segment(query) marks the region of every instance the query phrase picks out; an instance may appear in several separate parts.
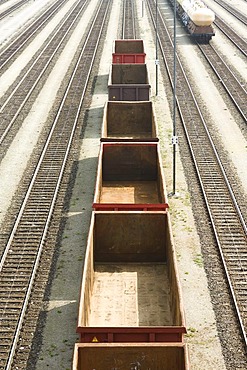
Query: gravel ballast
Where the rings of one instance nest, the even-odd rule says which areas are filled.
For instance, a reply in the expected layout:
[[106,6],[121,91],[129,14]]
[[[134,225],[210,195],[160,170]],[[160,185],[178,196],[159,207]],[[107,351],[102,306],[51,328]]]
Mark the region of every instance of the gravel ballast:
[[[113,2],[111,15],[98,70],[93,77],[94,87],[91,104],[87,112],[81,116],[84,121],[80,152],[77,159],[75,176],[68,211],[65,215],[66,223],[58,250],[58,258],[54,267],[54,279],[51,287],[49,299],[44,302],[44,312],[46,320],[42,335],[36,343],[34,350],[38,350],[35,366],[35,370],[54,369],[71,369],[74,344],[78,339],[76,332],[80,285],[88,231],[91,216],[100,141],[104,102],[108,101],[107,85],[113,42],[118,37],[116,23],[119,18],[121,2]],[[190,198],[190,194],[180,157],[178,145],[176,176],[177,195],[169,198],[169,203],[185,313],[187,330],[186,342],[188,342],[191,370],[227,370],[224,360],[207,278],[202,256],[202,247],[196,226]],[[57,95],[65,74],[74,55],[96,1],[94,0],[78,25],[39,94],[34,104],[0,166],[0,222],[2,226],[5,217],[21,178]],[[239,181],[246,194],[247,186],[247,149],[246,140],[219,90],[214,78],[210,74],[193,47],[188,41],[184,30],[178,24],[179,50],[187,67],[197,65],[193,70],[193,78],[199,97],[204,103],[218,136],[227,150],[231,164],[235,169]],[[173,125],[171,107],[164,82],[159,76],[159,95],[155,96],[155,42],[151,33],[146,8],[142,17],[141,3],[136,3],[138,13],[140,36],[144,42],[151,87],[151,96],[155,109],[166,183],[168,193],[172,192],[173,180],[173,165],[171,138]],[[74,1],[70,0],[67,4],[43,32],[43,39],[41,35],[16,61],[1,77],[0,92],[2,96],[28,61],[38,49],[58,20]],[[228,52],[229,45],[221,44],[222,34],[211,40],[216,45],[220,44],[228,59],[238,64],[238,72],[246,82],[246,66],[241,57],[235,56],[231,60],[231,51]],[[14,24],[5,22],[6,38],[9,38],[9,29]],[[19,30],[11,28],[12,34]],[[30,369],[34,370],[34,365],[30,365]],[[23,22],[27,19],[22,15]]]

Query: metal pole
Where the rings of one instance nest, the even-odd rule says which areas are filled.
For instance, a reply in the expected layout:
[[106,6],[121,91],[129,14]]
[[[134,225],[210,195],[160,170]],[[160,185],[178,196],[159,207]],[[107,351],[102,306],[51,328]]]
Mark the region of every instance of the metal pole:
[[176,135],[176,0],[174,0],[174,55],[173,76],[173,135],[172,139],[173,149],[173,195],[175,195],[176,191],[176,146],[178,143],[178,139]]
[[156,97],[158,94],[158,67],[159,63],[158,58],[158,0],[156,0],[156,57],[155,61],[156,69]]

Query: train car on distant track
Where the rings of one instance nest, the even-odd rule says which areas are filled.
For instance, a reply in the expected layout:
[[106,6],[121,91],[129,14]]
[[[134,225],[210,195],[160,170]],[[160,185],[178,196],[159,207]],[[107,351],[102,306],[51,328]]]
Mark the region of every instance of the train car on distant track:
[[199,0],[176,0],[176,10],[183,23],[191,35],[199,41],[205,42],[209,42],[215,34],[214,28],[213,27],[213,23],[215,19],[215,15],[213,11],[207,7],[203,1]]

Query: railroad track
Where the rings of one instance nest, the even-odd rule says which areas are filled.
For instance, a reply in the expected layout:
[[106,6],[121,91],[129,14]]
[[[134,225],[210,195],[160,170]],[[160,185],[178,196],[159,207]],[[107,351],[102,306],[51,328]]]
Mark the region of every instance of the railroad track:
[[[222,18],[216,15],[215,18],[214,24],[220,29],[222,33],[224,33],[233,44],[240,50],[243,55],[247,56],[247,45],[246,41],[233,30],[230,26],[226,24]],[[247,25],[247,17],[243,14],[238,11],[225,2],[221,0],[215,0],[215,2],[222,6],[224,8],[230,13],[237,19],[243,23],[245,25]]]
[[243,85],[243,83],[237,79],[237,78],[224,61],[220,56],[214,47],[210,44],[197,44],[201,51],[204,56],[217,76],[219,80],[234,103],[237,109],[241,115],[245,123],[247,123],[247,109],[246,104],[247,96],[247,92]]
[[[73,137],[84,99],[89,78],[106,18],[111,2],[101,1],[98,8],[85,42],[81,47],[81,52],[63,98],[56,117],[53,123],[36,167],[33,177],[8,241],[1,257],[0,266],[0,310],[1,314],[0,329],[1,336],[0,347],[0,369],[11,369],[12,365],[25,369],[28,354],[33,338],[35,327],[29,328],[32,320],[25,316],[34,284],[37,292],[41,291],[40,295],[43,296],[43,290],[37,286],[44,285],[44,281],[34,280],[42,257],[42,251],[45,246],[49,228],[66,164],[68,158]],[[23,330],[25,322],[29,322],[25,332]],[[19,356],[15,358],[16,348]]]
[[214,24],[221,30],[221,32],[225,34],[228,38],[239,50],[244,56],[247,56],[247,44],[245,40],[240,36],[229,26],[225,23],[223,19],[222,19],[218,16],[216,16]]
[[[89,2],[88,0],[79,0],[70,10],[60,24],[55,30],[51,38],[48,43],[44,45],[16,86],[13,88],[11,93],[7,95],[6,100],[2,99],[2,103],[0,111],[2,122],[0,129],[0,159],[1,161],[7,149],[11,143],[17,130],[31,106],[27,107],[31,97],[38,85],[42,77],[47,76],[48,69],[52,64],[65,45],[65,41],[69,36],[74,27],[79,21],[85,10],[85,9]],[[19,119],[21,114],[22,112],[22,120]]]
[[19,36],[12,41],[0,52],[0,76],[3,72],[5,66],[5,69],[9,64],[9,63],[13,61],[14,56],[19,52],[23,51],[23,48],[36,36],[38,31],[44,27],[57,12],[64,4],[68,0],[59,0],[48,8],[40,17],[30,24],[28,28],[22,32]]
[[27,0],[22,0],[12,6],[8,8],[4,11],[0,13],[0,20],[1,20],[12,13],[13,12],[19,8],[26,3],[27,3]]
[[122,34],[121,38],[124,39],[135,39],[136,37],[136,31],[135,16],[134,1],[130,0],[124,0],[123,8],[122,27]]
[[244,24],[247,25],[247,18],[244,14],[240,12],[225,1],[219,0],[213,0],[225,9]]
[[[247,233],[246,223],[238,206],[238,200],[232,189],[230,182],[227,177],[223,166],[204,119],[178,56],[177,55],[176,70],[177,76],[176,97],[177,95],[176,104],[188,143],[204,198],[206,206],[211,223],[219,253],[224,267],[226,277],[231,295],[231,299],[234,304],[236,317],[237,315],[242,340],[244,344],[243,354],[247,346],[246,336],[247,330],[246,282],[247,280],[247,265],[246,261]],[[167,72],[173,87],[174,61],[173,42],[163,19],[162,15],[159,10],[159,43]],[[149,7],[154,26],[155,26],[155,2],[149,0],[147,3]]]

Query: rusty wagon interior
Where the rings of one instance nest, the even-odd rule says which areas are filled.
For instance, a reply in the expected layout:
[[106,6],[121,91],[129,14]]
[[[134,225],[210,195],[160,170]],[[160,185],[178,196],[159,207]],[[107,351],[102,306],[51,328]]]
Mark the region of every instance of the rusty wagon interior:
[[110,212],[95,212],[90,230],[83,274],[82,292],[78,325],[80,328],[94,326],[110,327],[133,326],[183,326],[184,322],[182,310],[178,279],[174,257],[173,246],[169,236],[169,226],[166,212],[120,212],[116,213]]
[[121,54],[123,53],[125,54],[129,54],[136,53],[134,54],[144,53],[144,44],[142,39],[124,39],[126,40],[121,39],[119,40],[114,40],[113,52]]
[[97,345],[93,344],[76,344],[74,354],[74,366],[73,370],[90,370],[95,369],[99,370],[112,369],[132,369],[155,370],[188,370],[188,358],[186,345],[177,343],[165,343],[153,344],[149,343],[135,344],[117,344],[113,343],[107,344],[98,344]]
[[121,102],[110,102],[108,101],[105,106],[104,113],[102,133],[102,138],[113,138],[117,140],[124,138],[133,139],[140,139],[157,138],[156,126],[152,102],[129,102],[125,101]]
[[109,84],[149,84],[149,80],[148,76],[147,65],[145,64],[112,64],[111,67],[111,72],[109,78]]
[[157,143],[133,143],[135,144],[127,143],[124,144],[118,143],[105,144],[101,148],[101,152],[99,158],[99,164],[97,176],[95,196],[94,203],[113,203],[117,204],[121,203],[140,204],[160,204],[166,203],[166,198],[164,186],[163,175],[160,158],[158,150]]

